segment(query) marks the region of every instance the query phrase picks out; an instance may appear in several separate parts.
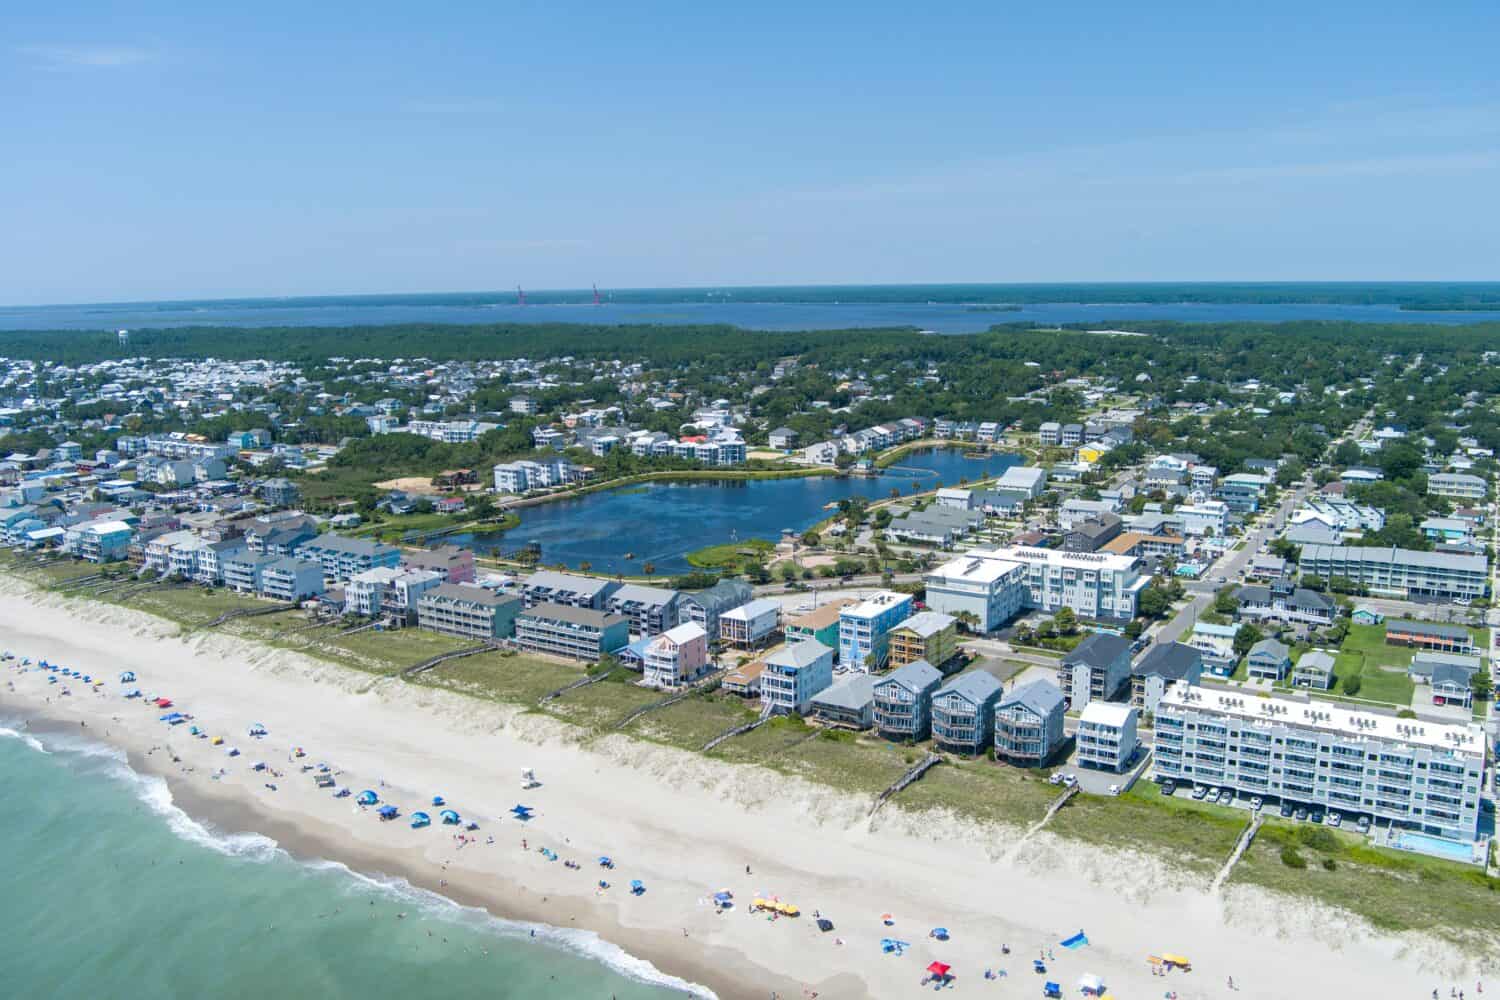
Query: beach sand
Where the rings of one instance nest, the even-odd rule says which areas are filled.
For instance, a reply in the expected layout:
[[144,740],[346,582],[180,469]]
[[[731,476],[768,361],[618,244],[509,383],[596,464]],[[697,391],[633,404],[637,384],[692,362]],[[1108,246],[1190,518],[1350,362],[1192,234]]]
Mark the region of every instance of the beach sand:
[[[888,808],[870,820],[867,801],[758,768],[732,765],[615,735],[580,744],[580,731],[535,713],[372,676],[220,633],[179,636],[177,626],[141,613],[41,592],[15,579],[0,578],[0,644],[19,655],[46,659],[108,680],[99,694],[74,681],[68,698],[40,672],[0,668],[0,703],[59,725],[86,723],[90,735],[125,748],[138,768],[165,776],[183,809],[223,830],[264,832],[297,857],[329,857],[360,871],[397,875],[503,917],[588,929],[672,975],[704,985],[723,998],[915,996],[930,961],[953,966],[952,992],[970,996],[1040,993],[1030,961],[1049,948],[1048,975],[1073,997],[1082,974],[1100,974],[1117,998],[1287,997],[1328,992],[1343,996],[1426,998],[1434,987],[1474,982],[1476,965],[1453,949],[1424,935],[1385,936],[1346,914],[1241,885],[1210,894],[1207,879],[1173,869],[1149,856],[1106,850],[1040,833],[1016,849],[1022,831]],[[423,808],[436,825],[417,831],[317,789],[300,765],[321,761],[338,770],[340,786],[373,789],[405,814]],[[226,745],[218,748],[158,721],[161,710],[122,698],[118,675],[129,668],[143,693],[165,696]],[[428,802],[435,793],[482,827],[462,848]],[[756,895],[774,896],[802,907],[802,918],[773,920],[747,912]],[[1189,955],[1195,971],[1153,978],[1145,957],[1166,951]],[[707,897],[727,887],[736,907],[718,915]],[[1082,928],[1092,944],[1071,953],[1057,943]],[[535,818],[524,826],[507,815],[517,801],[536,808]],[[911,943],[903,957],[881,954],[886,936]],[[534,767],[542,787],[521,792],[520,768]],[[816,930],[814,909],[835,922],[832,934]],[[283,773],[275,778],[250,770],[257,760]],[[270,729],[263,740],[246,737],[253,721]],[[953,933],[945,943],[927,936],[938,925]],[[599,854],[616,859],[613,872],[596,867]],[[984,980],[985,969],[1006,969],[1005,980]],[[632,878],[646,883],[643,896],[627,892]],[[543,845],[561,855],[555,863],[537,853]]]

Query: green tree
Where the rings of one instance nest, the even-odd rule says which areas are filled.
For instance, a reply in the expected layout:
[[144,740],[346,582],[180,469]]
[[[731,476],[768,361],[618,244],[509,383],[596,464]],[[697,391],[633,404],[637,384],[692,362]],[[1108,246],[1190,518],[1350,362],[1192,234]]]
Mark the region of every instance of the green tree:
[[1252,647],[1264,638],[1263,632],[1253,624],[1245,623],[1236,632],[1232,641],[1232,647],[1237,657],[1244,657]]
[[645,562],[642,567],[642,571],[645,576],[650,577],[654,575],[656,568],[652,562]]
[[1059,634],[1066,635],[1072,635],[1077,629],[1077,619],[1076,614],[1070,607],[1064,606],[1054,615],[1053,622]]
[[1170,608],[1171,604],[1170,598],[1161,588],[1151,585],[1143,589],[1138,599],[1137,606],[1139,613],[1145,617],[1154,619],[1164,616]]
[[801,543],[805,546],[810,547],[814,547],[821,544],[821,537],[816,531],[808,530],[801,535]]

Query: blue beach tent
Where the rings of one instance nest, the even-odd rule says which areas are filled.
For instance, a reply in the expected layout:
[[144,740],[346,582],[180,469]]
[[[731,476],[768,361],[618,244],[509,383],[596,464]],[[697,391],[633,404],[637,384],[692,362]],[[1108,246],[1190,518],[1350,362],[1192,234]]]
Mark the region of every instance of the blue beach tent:
[[430,816],[425,812],[418,811],[411,814],[411,828],[416,829],[430,825]]
[[1081,929],[1078,933],[1061,941],[1060,945],[1065,948],[1072,950],[1089,945],[1089,940]]
[[516,819],[524,821],[530,819],[532,811],[530,807],[518,804],[512,808],[511,812]]
[[136,674],[132,671],[124,671],[119,678],[121,683],[131,683],[136,681]]
[[376,811],[378,815],[383,820],[395,819],[398,814],[398,809],[393,805],[385,805]]
[[645,891],[645,885],[639,880],[632,880],[630,883],[630,892],[635,895],[642,895]]
[[439,795],[432,796],[431,805],[435,807],[439,807],[446,804],[443,796]]
[[367,789],[361,792],[356,801],[361,805],[375,805],[379,800],[378,795],[372,790]]
[[457,825],[460,821],[460,816],[456,811],[449,809],[445,809],[441,811],[440,816],[444,824],[453,825]]

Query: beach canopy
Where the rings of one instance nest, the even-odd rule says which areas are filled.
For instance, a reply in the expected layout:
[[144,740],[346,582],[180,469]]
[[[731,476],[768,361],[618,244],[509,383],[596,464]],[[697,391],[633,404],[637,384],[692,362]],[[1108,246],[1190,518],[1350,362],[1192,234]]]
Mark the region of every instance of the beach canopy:
[[519,820],[529,820],[531,817],[531,807],[518,804],[511,809],[511,811],[515,818]]
[[434,795],[431,800],[431,805],[436,807],[445,805],[445,801],[442,795]]
[[377,811],[378,815],[382,818],[388,819],[395,818],[398,813],[397,807],[393,805],[384,805]]
[[631,892],[635,894],[642,894],[645,890],[645,885],[639,880],[632,880],[630,883]]
[[1161,957],[1163,962],[1169,965],[1177,966],[1183,968],[1188,968],[1191,964],[1190,960],[1185,956],[1168,953],[1163,953]]
[[430,818],[428,814],[424,812],[419,811],[411,814],[411,828],[418,828],[426,826],[430,824]]
[[161,708],[168,708],[172,707],[172,702],[169,698],[161,697],[156,699],[155,700],[155,704]]
[[951,970],[951,966],[942,962],[934,961],[927,967],[927,971],[933,975],[939,977],[946,978],[949,974]]
[[948,929],[943,927],[936,927],[930,933],[931,936],[939,940],[948,940],[950,935]]
[[1102,978],[1096,974],[1086,973],[1078,981],[1078,986],[1080,990],[1086,991],[1097,994],[1102,992],[1104,985]]
[[598,864],[602,866],[609,866],[613,864],[612,859],[607,856],[600,856],[598,859]]
[[832,922],[826,918],[819,918],[816,922],[818,929],[823,932],[829,932],[833,930],[834,926]]
[[372,790],[367,789],[360,793],[357,800],[362,805],[373,805],[379,801],[378,795]]
[[1077,934],[1062,940],[1059,944],[1066,949],[1075,949],[1089,945],[1089,940],[1081,929]]
[[132,671],[124,671],[120,676],[120,683],[128,683],[136,681],[136,674]]
[[440,814],[442,821],[446,824],[454,825],[460,823],[460,816],[456,811],[449,809],[445,809]]

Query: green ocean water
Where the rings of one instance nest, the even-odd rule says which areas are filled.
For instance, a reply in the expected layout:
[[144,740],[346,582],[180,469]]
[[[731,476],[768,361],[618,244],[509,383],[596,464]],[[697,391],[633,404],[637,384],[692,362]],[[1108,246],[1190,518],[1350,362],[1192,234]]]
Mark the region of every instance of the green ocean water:
[[687,988],[593,936],[579,932],[503,922],[396,881],[357,875],[334,863],[297,861],[261,836],[220,834],[199,824],[173,805],[165,782],[133,772],[118,751],[65,734],[30,734],[19,721],[0,718],[0,843],[5,846],[0,885],[0,996],[36,998],[356,998],[416,996],[649,1000],[684,996]]

